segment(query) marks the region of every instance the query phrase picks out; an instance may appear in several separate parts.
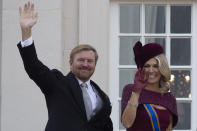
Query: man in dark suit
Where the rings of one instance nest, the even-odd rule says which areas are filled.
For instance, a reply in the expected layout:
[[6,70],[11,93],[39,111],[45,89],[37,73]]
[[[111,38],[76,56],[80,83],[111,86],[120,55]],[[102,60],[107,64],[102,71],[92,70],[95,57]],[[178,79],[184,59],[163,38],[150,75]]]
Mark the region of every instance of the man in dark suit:
[[113,129],[112,122],[110,118],[111,110],[111,105],[109,99],[105,93],[101,90],[97,84],[93,82],[90,78],[94,72],[96,64],[98,57],[97,53],[95,49],[89,45],[79,45],[73,49],[70,55],[70,65],[71,71],[66,77],[59,71],[55,69],[51,70],[46,66],[38,59],[32,38],[31,29],[36,23],[38,18],[38,14],[34,12],[34,5],[29,2],[24,5],[24,11],[20,6],[19,10],[20,14],[20,22],[22,34],[22,41],[17,45],[19,49],[24,65],[26,71],[31,79],[39,86],[45,97],[48,111],[48,120],[45,131],[112,131]]

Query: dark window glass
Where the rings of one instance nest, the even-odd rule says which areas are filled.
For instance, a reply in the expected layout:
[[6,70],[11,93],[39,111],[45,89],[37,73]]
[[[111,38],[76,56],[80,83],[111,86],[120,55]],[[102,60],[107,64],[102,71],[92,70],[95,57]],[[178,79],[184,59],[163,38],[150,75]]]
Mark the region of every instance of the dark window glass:
[[120,37],[120,44],[119,53],[120,51],[119,58],[119,64],[122,65],[135,65],[134,56],[133,50],[133,46],[134,46],[136,42],[140,40],[140,38],[132,37]]
[[157,5],[146,5],[145,8],[145,32],[148,33],[165,33],[165,24],[166,22],[165,23],[166,19],[165,21],[166,16],[165,11],[165,6]]
[[191,123],[190,125],[191,121],[191,103],[178,103],[177,106],[178,110],[178,114],[179,120],[178,118],[178,123],[174,129],[177,130],[187,130],[191,129]]
[[140,5],[132,5],[126,4],[128,5],[121,4],[120,7],[120,33],[140,33]]
[[188,70],[172,70],[171,73],[171,91],[175,96],[177,98],[190,98],[191,96],[191,80],[190,71]]
[[171,33],[191,33],[191,6],[171,6]]
[[119,74],[119,97],[122,97],[122,93],[123,89],[127,84],[131,84],[132,83],[133,84],[134,83],[134,79],[136,71],[136,69],[129,69],[131,70],[127,69],[120,69]]
[[190,65],[191,63],[191,47],[190,38],[174,38],[172,39],[171,40],[171,65]]

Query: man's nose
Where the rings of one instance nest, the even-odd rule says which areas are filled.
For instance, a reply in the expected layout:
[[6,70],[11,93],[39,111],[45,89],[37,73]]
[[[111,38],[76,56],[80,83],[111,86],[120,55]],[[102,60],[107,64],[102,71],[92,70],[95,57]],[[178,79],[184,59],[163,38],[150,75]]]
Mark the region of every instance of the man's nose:
[[88,66],[88,61],[86,60],[83,61],[83,66]]

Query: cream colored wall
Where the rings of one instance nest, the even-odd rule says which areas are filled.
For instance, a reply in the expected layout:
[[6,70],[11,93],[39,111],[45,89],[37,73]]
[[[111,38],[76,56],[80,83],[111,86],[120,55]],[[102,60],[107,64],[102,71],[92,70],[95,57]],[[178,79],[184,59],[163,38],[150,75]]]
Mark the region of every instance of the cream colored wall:
[[[24,1],[20,0],[3,0],[3,16],[2,47],[1,76],[1,131],[43,131],[46,123],[47,117],[47,112],[45,104],[44,96],[39,89],[28,77],[24,70],[22,62],[17,47],[17,42],[21,40],[20,29],[19,25],[18,6],[24,4]],[[39,58],[47,65],[51,68],[61,68],[62,58],[61,31],[62,29],[61,24],[62,20],[61,13],[61,0],[44,0],[40,1],[38,0],[34,0],[37,10],[39,14],[39,20],[37,24],[33,30],[33,38],[35,42]]]
[[109,1],[107,0],[64,0],[63,2],[62,13],[62,30],[63,56],[64,57],[62,65],[64,74],[68,72],[70,68],[68,63],[70,51],[71,51],[73,47],[79,44],[89,44],[93,46],[97,49],[99,56],[99,58],[95,72],[92,78],[92,79],[96,81],[105,92],[108,93],[109,88],[108,83],[108,58],[109,36],[108,38],[109,32]]
[[69,61],[69,55],[72,49],[77,45],[78,45],[79,41],[79,21],[79,1],[77,0],[63,0],[62,3],[62,42],[63,48],[62,46],[63,56],[62,65],[64,74],[66,75],[70,70]]
[[79,15],[80,13],[79,22],[79,43],[88,43],[92,45],[97,49],[99,56],[99,60],[97,64],[96,70],[94,75],[93,78],[101,87],[104,91],[108,93],[109,91],[109,82],[108,84],[109,76],[109,66],[108,68],[109,60],[109,11],[109,1],[107,0],[79,0]]
[[[64,74],[68,74],[69,68],[68,57],[71,50],[74,46],[80,43],[87,43],[93,45],[98,51],[99,55],[99,59],[93,79],[98,83],[105,92],[109,91],[108,82],[108,41],[109,1],[107,0],[41,0],[43,1],[35,0],[30,0],[35,3],[39,16],[38,24],[33,29],[33,38],[35,42],[38,55],[42,62],[51,68],[59,68]],[[18,20],[19,19],[18,12],[18,6],[24,4],[25,0],[20,0],[16,1],[10,0],[3,0],[3,4],[2,43],[1,76],[1,131],[43,131],[47,120],[47,111],[44,97],[39,88],[28,77],[24,70],[22,62],[18,50],[16,46],[17,42],[21,40],[20,28]]]
[[[1,59],[2,45],[2,0],[0,0],[0,84],[1,82],[1,74],[2,76],[1,71]],[[0,87],[0,103],[1,101],[1,85]],[[1,103],[0,105],[0,111],[1,113]],[[0,113],[0,118],[1,118],[1,114]],[[1,123],[1,120],[0,121]],[[0,127],[1,127],[1,126],[0,125]]]

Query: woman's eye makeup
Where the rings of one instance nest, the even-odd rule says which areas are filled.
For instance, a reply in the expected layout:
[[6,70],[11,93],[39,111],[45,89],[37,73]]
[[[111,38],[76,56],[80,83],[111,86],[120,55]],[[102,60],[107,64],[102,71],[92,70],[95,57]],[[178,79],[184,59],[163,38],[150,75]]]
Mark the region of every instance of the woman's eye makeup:
[[144,68],[147,68],[151,66],[147,64],[148,65],[144,65]]
[[156,68],[158,68],[160,66],[157,64],[153,66]]
[[[148,64],[143,66],[145,67],[143,68],[148,68],[152,66]],[[157,68],[160,66],[157,64],[156,64],[151,67]]]

